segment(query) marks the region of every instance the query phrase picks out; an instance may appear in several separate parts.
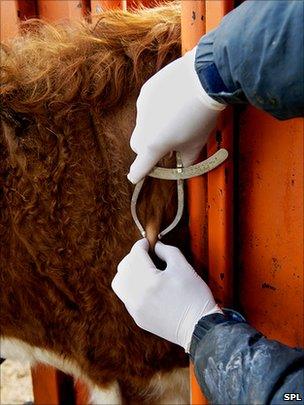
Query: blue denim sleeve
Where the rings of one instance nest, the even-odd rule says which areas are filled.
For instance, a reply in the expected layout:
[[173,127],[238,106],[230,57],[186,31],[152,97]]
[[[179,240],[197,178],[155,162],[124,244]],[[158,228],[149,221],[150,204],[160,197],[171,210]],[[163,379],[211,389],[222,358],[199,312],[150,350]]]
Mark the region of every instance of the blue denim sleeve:
[[251,0],[245,2],[227,15],[216,29],[202,37],[198,45],[196,56],[196,70],[203,86],[209,95],[218,101],[229,104],[238,103],[249,103],[269,113],[279,119],[286,119],[304,115],[304,2],[296,0],[282,0],[278,1],[268,0]]
[[196,377],[203,391],[210,403],[217,404],[280,404],[286,402],[285,394],[294,394],[292,403],[299,403],[299,397],[304,401],[304,350],[291,348],[273,340],[269,340],[255,329],[250,326],[234,311],[225,312],[225,315],[212,315],[202,318],[196,326],[192,339],[190,350],[190,356],[194,364]]

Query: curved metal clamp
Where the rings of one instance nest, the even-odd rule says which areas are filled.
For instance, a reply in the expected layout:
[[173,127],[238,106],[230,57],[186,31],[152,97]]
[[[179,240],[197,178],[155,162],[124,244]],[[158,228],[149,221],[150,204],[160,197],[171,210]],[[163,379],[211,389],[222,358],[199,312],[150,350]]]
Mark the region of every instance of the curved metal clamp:
[[[176,215],[172,223],[166,228],[158,234],[158,239],[160,239],[177,225],[182,216],[184,207],[184,180],[204,174],[214,169],[226,160],[228,156],[228,151],[222,148],[209,158],[197,164],[187,167],[183,167],[181,157],[179,152],[176,152],[177,167],[172,169],[157,167],[156,165],[148,175],[149,176],[155,178],[169,180],[177,180],[177,186],[178,206]],[[134,221],[143,237],[146,237],[146,232],[138,218],[136,209],[138,198],[144,182],[145,178],[136,184],[133,193],[131,200],[131,213]]]

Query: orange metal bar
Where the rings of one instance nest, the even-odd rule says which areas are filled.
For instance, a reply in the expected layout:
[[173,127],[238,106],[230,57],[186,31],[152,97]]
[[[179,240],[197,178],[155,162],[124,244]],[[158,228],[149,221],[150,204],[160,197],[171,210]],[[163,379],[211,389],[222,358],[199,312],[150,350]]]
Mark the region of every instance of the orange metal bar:
[[[209,285],[217,300],[221,305],[228,306],[232,304],[233,242],[233,174],[233,123],[231,110],[227,109],[221,116],[216,130],[208,143],[208,155],[212,155],[219,147],[223,147],[227,149],[229,153],[229,157],[225,163],[215,170],[208,174],[208,233],[209,255]],[[232,9],[233,1],[229,0],[206,0],[206,30],[207,32],[215,28],[220,22],[223,16]]]
[[241,308],[250,323],[269,337],[293,346],[303,346],[304,317],[303,310],[303,176],[304,163],[303,158],[304,119],[298,119],[281,122],[249,106],[240,116],[239,159],[239,287]]
[[[207,224],[207,219],[205,207],[207,193],[206,188],[206,178],[201,176],[201,177],[190,179],[188,182],[188,195],[189,221],[191,244],[193,258],[195,267],[200,271],[207,268],[207,240],[206,236]],[[188,1],[186,2],[182,2],[182,24],[181,28],[182,38],[182,52],[183,54],[193,48],[198,42],[205,31],[205,1]]]
[[60,371],[43,365],[37,365],[31,369],[32,374],[34,399],[35,405],[47,405],[45,404],[60,405],[64,404],[67,405],[74,405],[74,388],[73,379]]
[[13,0],[0,0],[0,27],[1,41],[14,37],[18,32],[18,25],[17,6],[17,2]]
[[75,404],[73,405],[85,405],[90,403],[90,393],[88,388],[87,385],[82,382],[78,380],[75,383],[74,388]]
[[86,3],[81,0],[37,0],[38,7],[39,17],[44,19],[48,21],[58,21],[74,19],[78,19],[84,16],[86,12]]
[[[202,177],[192,179],[188,181],[188,196],[189,224],[192,254],[193,258],[193,263],[196,269],[202,272],[208,265],[207,260],[208,256],[207,251],[207,217],[205,208],[207,200],[206,177]],[[188,1],[182,3],[182,52],[184,53],[190,50],[194,47],[205,32],[205,1]],[[191,404],[207,404],[207,401],[203,395],[194,375],[193,367],[191,364],[190,369],[191,391]]]
[[60,396],[58,384],[57,374],[56,370],[50,367],[45,367],[41,365],[37,365],[31,369],[33,385],[33,391],[35,404],[40,405],[47,403],[50,403],[55,405],[59,405],[60,401]]
[[[209,174],[206,189],[206,178],[202,177],[194,179],[188,182],[188,194],[190,225],[190,234],[194,264],[197,270],[209,267],[209,283],[218,301],[223,304],[227,305],[231,302],[232,286],[232,243],[233,239],[232,226],[233,222],[232,213],[233,178],[232,155],[232,128],[231,111],[227,111],[220,119],[217,128],[208,145],[208,155],[213,154],[220,146],[228,149],[230,155],[228,162]],[[218,25],[219,21],[232,6],[232,2],[225,0],[193,1],[182,2],[182,36],[183,52],[193,48],[203,34]],[[191,370],[192,398],[192,404],[203,404],[207,402],[200,389]],[[205,237],[208,229],[208,239]],[[205,209],[206,205],[208,209],[207,214]]]
[[217,169],[208,174],[208,234],[209,256],[209,285],[217,301],[223,306],[232,306],[233,284],[233,186],[234,188],[233,179],[234,174],[233,161],[233,126],[231,109],[227,109],[222,115],[218,123],[217,129],[208,144],[208,155],[215,153],[218,148],[223,147],[227,149],[229,153],[228,159]]

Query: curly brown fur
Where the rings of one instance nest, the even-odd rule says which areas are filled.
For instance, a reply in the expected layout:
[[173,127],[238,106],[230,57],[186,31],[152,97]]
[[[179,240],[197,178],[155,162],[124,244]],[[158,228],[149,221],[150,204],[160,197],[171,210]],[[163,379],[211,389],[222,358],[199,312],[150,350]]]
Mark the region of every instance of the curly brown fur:
[[138,90],[147,78],[179,55],[180,49],[180,15],[178,5],[171,6],[140,10],[136,12],[109,11],[104,13],[95,24],[81,23],[54,26],[40,20],[31,20],[25,23],[23,28],[24,36],[14,40],[14,44],[2,47],[1,64],[1,99],[16,111],[27,112],[43,112],[46,103],[51,111],[65,116],[77,106],[95,105],[104,110],[115,106],[129,96],[130,92]]
[[[94,383],[103,386],[115,380],[119,381],[127,397],[135,400],[156,372],[186,365],[187,361],[179,348],[139,329],[112,291],[110,285],[118,263],[139,236],[131,218],[129,206],[132,188],[125,178],[133,156],[128,146],[135,119],[135,102],[141,85],[160,68],[180,55],[180,13],[176,4],[150,10],[144,9],[134,13],[115,11],[105,12],[94,26],[87,23],[54,26],[40,21],[28,21],[25,34],[2,46],[0,88],[2,124],[0,142],[1,193],[0,198],[0,247],[1,285],[5,287],[1,299],[1,334],[7,337],[15,337],[35,346],[47,349],[77,362],[85,375]],[[173,183],[150,181],[145,190],[140,207],[140,213],[143,223],[149,221],[155,233],[173,218],[176,207]],[[184,235],[181,230],[171,236],[176,244],[183,243]]]

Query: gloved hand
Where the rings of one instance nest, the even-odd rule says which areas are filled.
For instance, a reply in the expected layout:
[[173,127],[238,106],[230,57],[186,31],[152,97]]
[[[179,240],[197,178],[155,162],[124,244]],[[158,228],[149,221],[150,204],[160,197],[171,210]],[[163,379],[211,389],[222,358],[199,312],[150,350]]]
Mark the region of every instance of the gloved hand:
[[142,88],[137,101],[137,121],[130,142],[131,147],[137,156],[130,169],[128,178],[132,183],[136,183],[149,173],[159,160],[170,151],[180,151],[184,166],[190,166],[198,156],[216,122],[219,112],[227,106],[220,103],[211,98],[204,90],[195,71],[195,57],[196,47],[194,49],[175,61],[166,66],[147,81]]
[[156,254],[167,263],[167,268],[163,271],[157,269],[148,254],[149,244],[147,239],[141,239],[135,243],[129,254],[122,260],[118,267],[118,271],[112,282],[112,288],[116,294],[124,303],[128,311],[138,326],[183,347],[188,352],[196,323],[204,316],[217,312],[222,313],[221,309],[217,305],[209,288],[186,260],[178,248],[157,242],[155,249]]

